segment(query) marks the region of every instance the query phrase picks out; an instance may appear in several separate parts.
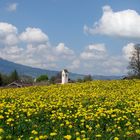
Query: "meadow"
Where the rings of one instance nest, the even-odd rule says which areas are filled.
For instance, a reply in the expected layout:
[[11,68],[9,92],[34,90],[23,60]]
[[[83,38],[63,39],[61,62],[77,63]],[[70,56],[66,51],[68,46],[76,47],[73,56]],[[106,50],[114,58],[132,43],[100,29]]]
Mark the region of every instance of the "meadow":
[[95,81],[83,83],[77,83],[62,85],[40,86],[32,86],[34,87],[0,89],[0,140],[40,140],[96,140],[136,140],[140,139],[140,80],[115,80],[113,81]]

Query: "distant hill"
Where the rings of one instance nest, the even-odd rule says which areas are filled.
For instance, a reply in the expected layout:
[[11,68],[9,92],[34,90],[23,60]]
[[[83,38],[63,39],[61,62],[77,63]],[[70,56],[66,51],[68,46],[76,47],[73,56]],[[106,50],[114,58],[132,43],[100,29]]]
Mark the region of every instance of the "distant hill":
[[[9,74],[14,70],[16,69],[20,75],[26,75],[34,77],[34,78],[40,76],[38,75],[47,74],[50,79],[51,76],[55,76],[59,71],[47,70],[38,68],[34,68],[32,67],[19,64],[13,62],[0,58],[0,72],[2,73]],[[99,75],[95,75],[94,74],[93,79],[98,80],[98,79],[101,80],[105,80],[120,79],[123,77],[121,76],[105,76]],[[70,73],[70,79],[76,80],[76,79],[80,78],[82,79],[85,75],[78,74],[72,73]]]
[[[19,64],[13,62],[0,58],[0,72],[5,74],[9,74],[14,70],[16,69],[20,75],[26,75],[34,77],[34,78],[40,76],[38,75],[47,74],[49,78],[52,76],[53,76],[57,75],[59,71],[47,70],[38,68],[34,68],[32,67]],[[83,78],[85,76],[83,75],[78,74],[70,73],[70,78],[74,80],[79,78]]]
[[126,76],[125,75],[121,76],[113,76],[115,75],[109,76],[99,75],[96,75],[92,76],[94,80],[117,80],[122,79]]

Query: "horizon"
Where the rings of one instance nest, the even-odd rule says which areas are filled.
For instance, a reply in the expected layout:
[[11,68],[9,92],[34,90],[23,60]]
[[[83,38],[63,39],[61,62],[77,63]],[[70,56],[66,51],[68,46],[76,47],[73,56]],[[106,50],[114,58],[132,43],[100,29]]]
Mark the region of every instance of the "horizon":
[[4,1],[0,1],[0,58],[2,58],[12,62],[28,66],[49,70],[53,70],[57,71],[66,68],[72,73],[96,75],[115,76],[121,76],[126,75],[128,71],[127,68],[130,56],[134,48],[134,44],[139,43],[140,33],[140,15],[139,0],[128,0],[124,1],[118,0],[116,4],[113,0],[94,1],[92,0],[87,1],[73,0],[69,1],[61,0],[44,0],[40,1],[26,0],[22,1],[16,0],[6,0]]
[[[4,61],[8,61],[10,63],[14,63],[16,65],[20,65],[31,68],[35,69],[46,70],[51,71],[60,72],[64,69],[60,70],[56,70],[46,69],[39,68],[32,66],[24,65],[19,63],[13,62],[9,60],[4,59],[0,57],[0,59],[2,59]],[[126,75],[104,75],[92,74],[94,75],[88,74],[76,73],[69,71],[69,73],[73,74],[86,76],[91,75],[92,77],[96,76],[100,76],[111,77],[119,77],[128,76]],[[17,70],[16,68],[15,70]],[[11,72],[12,72],[12,71],[11,70]],[[2,74],[3,74],[3,73],[2,72]],[[26,75],[26,74],[25,73],[25,75]]]

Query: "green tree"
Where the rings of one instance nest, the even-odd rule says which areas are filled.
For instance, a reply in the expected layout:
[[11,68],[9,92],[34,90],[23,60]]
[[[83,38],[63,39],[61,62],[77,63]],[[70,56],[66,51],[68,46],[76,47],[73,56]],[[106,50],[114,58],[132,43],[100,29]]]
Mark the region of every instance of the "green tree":
[[2,77],[3,85],[6,85],[10,83],[11,81],[10,82],[10,77],[8,75],[2,74]]
[[47,81],[48,81],[48,76],[46,75],[40,75],[36,80],[36,82]]
[[10,77],[10,81],[12,81],[10,82],[17,81],[20,79],[17,71],[15,70],[11,73]]
[[129,66],[128,67],[129,71],[129,75],[135,77],[140,78],[140,44],[136,44],[134,47],[134,51],[132,51],[132,56],[130,58]]

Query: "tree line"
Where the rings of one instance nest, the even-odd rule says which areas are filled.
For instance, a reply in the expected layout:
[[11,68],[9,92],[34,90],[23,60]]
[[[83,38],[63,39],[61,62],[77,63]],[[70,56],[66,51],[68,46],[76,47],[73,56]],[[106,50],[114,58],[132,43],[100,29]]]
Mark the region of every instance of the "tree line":
[[[136,78],[140,79],[140,44],[136,44],[135,46],[134,44],[134,50],[132,51],[132,55],[131,55],[128,67],[129,71],[128,74],[127,79],[131,79]],[[21,81],[19,80],[23,79],[27,82],[33,82],[33,78],[28,76],[24,76],[24,78],[20,76],[19,75],[17,71],[15,70],[13,71],[8,75],[0,73],[0,86],[4,86],[9,84],[10,83],[14,81]],[[36,78],[36,82],[40,82],[45,81],[49,82],[49,84],[61,83],[61,72],[60,72],[55,76],[53,76],[49,79],[47,74],[41,75],[40,76]],[[91,75],[88,75],[86,76],[82,79],[76,79],[78,80],[73,82],[84,82],[93,80]]]
[[8,75],[0,73],[0,86],[4,86],[9,84],[10,83],[14,81],[18,81],[20,78],[18,73],[15,69],[14,71],[12,71],[10,75]]
[[[8,75],[4,74],[1,74],[0,72],[0,86],[5,86],[13,82],[27,83],[31,83],[30,84],[34,82],[35,83],[46,84],[44,83],[48,84],[52,84],[61,83],[61,72],[58,72],[56,75],[52,76],[49,78],[47,74],[45,74],[41,75],[36,78],[35,77],[35,81],[32,77],[28,76],[23,75],[25,76],[23,76],[19,75],[17,71],[15,70],[13,71]],[[69,79],[69,82],[82,82],[91,81],[93,80],[91,75],[87,75],[82,78],[76,79],[78,80],[73,80]]]

